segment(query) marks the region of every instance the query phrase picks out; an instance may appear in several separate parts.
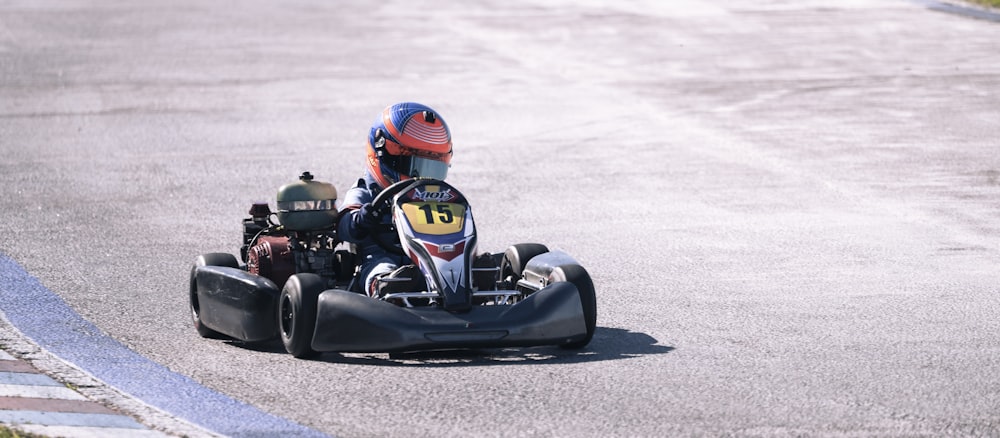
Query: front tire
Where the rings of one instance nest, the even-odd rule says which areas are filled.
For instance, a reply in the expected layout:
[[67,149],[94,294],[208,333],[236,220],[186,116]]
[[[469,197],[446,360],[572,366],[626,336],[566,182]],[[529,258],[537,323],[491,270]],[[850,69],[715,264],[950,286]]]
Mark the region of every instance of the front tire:
[[517,283],[522,277],[523,271],[529,260],[538,255],[549,252],[548,248],[544,244],[530,243],[523,243],[510,246],[505,252],[500,264],[500,279],[508,288],[512,290],[517,288]]
[[573,264],[574,265],[566,265],[555,268],[549,276],[549,284],[561,281],[569,282],[575,285],[579,293],[583,308],[584,320],[586,328],[586,336],[581,340],[560,345],[561,348],[570,349],[578,349],[587,345],[591,340],[596,328],[596,297],[595,288],[588,272],[581,266]]
[[195,263],[190,272],[189,289],[189,307],[195,329],[200,336],[204,338],[215,339],[221,339],[226,338],[226,336],[205,326],[202,321],[199,299],[197,292],[196,275],[197,268],[207,266],[218,266],[235,268],[239,268],[239,263],[234,255],[226,253],[207,253],[197,257]]
[[279,297],[278,318],[281,339],[286,351],[296,358],[307,358],[315,356],[319,353],[312,349],[311,345],[316,323],[319,295],[325,288],[325,283],[321,277],[315,274],[304,273],[291,276],[286,283]]

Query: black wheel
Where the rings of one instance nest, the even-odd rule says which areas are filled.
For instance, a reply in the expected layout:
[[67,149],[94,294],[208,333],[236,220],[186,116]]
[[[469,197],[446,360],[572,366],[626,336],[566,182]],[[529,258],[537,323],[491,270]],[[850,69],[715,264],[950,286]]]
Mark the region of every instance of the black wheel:
[[549,276],[549,284],[560,281],[570,282],[575,285],[579,292],[583,308],[587,335],[582,340],[561,345],[560,347],[568,349],[578,349],[587,345],[592,339],[596,326],[596,297],[594,285],[587,271],[581,266],[573,264],[574,265],[566,265],[555,268]]
[[506,285],[508,289],[516,289],[516,283],[522,278],[523,270],[531,258],[550,251],[545,245],[534,243],[523,243],[510,246],[505,252],[500,264],[500,279]]
[[239,263],[234,255],[226,253],[207,253],[197,257],[194,265],[191,270],[189,285],[189,298],[191,315],[195,328],[199,335],[205,338],[217,339],[226,338],[226,336],[207,327],[201,322],[199,299],[197,294],[196,279],[196,270],[198,267],[211,266],[219,266],[237,268],[239,267]]
[[312,339],[315,329],[317,315],[318,297],[325,288],[325,283],[319,275],[307,273],[292,275],[286,283],[279,297],[278,316],[281,339],[287,352],[298,358],[309,358],[318,354],[311,346]]

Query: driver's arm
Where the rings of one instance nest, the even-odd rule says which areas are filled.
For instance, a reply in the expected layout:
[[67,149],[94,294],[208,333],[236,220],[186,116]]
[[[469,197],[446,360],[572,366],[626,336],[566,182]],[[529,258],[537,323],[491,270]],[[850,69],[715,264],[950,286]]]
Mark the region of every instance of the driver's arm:
[[370,230],[380,222],[380,218],[373,216],[371,201],[373,196],[367,188],[354,186],[346,192],[337,227],[338,239],[345,242],[358,243],[369,235]]

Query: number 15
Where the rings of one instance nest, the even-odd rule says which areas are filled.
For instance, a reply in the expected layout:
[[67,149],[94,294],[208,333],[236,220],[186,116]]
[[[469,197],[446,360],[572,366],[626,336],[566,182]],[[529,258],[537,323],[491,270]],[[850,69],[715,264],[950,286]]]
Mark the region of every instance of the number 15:
[[[437,219],[442,223],[448,224],[454,222],[454,216],[449,204],[436,204]],[[432,204],[428,203],[418,208],[425,213],[426,224],[434,224],[434,209],[432,209]]]

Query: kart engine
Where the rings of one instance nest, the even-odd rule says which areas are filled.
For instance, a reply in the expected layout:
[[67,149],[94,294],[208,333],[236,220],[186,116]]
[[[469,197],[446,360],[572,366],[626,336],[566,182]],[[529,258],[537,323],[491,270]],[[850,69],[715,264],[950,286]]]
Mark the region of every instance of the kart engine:
[[309,172],[304,172],[298,182],[282,186],[277,193],[277,223],[272,222],[272,213],[267,203],[254,203],[250,210],[251,217],[243,220],[244,233],[241,254],[249,272],[268,278],[281,288],[290,276],[297,273],[315,273],[326,279],[331,288],[339,279],[349,278],[353,271],[353,257],[348,250],[337,251],[336,225],[338,214],[336,207],[337,192],[333,185],[315,180]]

